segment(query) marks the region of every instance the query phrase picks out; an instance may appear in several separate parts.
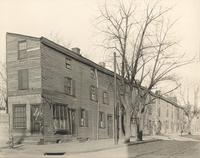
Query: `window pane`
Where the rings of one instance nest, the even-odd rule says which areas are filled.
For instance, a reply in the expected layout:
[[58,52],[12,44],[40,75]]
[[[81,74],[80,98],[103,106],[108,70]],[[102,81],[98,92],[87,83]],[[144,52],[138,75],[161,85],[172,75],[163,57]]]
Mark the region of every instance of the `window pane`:
[[18,59],[23,59],[28,57],[27,54],[28,56],[26,49],[27,51],[27,42],[25,41],[20,41],[18,44]]
[[16,128],[26,128],[26,114],[25,105],[15,105],[13,108],[13,117],[14,115],[13,120],[13,127]]
[[65,58],[65,65],[67,69],[71,69],[71,59],[67,58]]
[[22,90],[27,89],[28,89],[28,70],[26,69],[22,70],[19,70],[18,73],[18,89]]
[[19,50],[23,50],[27,49],[27,45],[26,41],[20,41],[19,44]]

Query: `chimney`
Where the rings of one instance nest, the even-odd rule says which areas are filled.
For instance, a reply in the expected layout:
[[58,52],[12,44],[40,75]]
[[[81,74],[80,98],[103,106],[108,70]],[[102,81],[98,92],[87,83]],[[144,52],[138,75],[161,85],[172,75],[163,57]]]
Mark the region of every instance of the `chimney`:
[[81,55],[80,52],[80,48],[76,47],[75,47],[71,49],[73,50],[72,51],[77,54],[80,55]]
[[99,62],[99,64],[100,66],[105,68],[106,65],[105,62]]
[[161,91],[160,90],[156,90],[155,94],[157,95],[161,95]]

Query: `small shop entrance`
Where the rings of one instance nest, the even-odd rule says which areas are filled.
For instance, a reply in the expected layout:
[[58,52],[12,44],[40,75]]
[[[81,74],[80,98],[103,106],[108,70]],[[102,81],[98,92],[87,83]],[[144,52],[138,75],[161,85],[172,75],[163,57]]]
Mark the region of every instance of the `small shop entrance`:
[[31,105],[31,132],[32,134],[36,134],[40,133],[40,118],[39,120],[40,114],[40,105],[38,104],[34,104],[36,105]]

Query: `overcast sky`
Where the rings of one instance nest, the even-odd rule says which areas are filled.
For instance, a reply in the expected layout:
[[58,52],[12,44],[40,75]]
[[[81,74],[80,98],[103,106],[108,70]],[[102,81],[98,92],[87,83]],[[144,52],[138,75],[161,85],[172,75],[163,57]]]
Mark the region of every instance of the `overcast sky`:
[[[72,47],[79,47],[84,55],[96,62],[102,61],[106,59],[105,55],[100,48],[97,47],[95,42],[97,37],[94,25],[94,20],[98,13],[98,6],[103,4],[105,0],[0,0],[0,60],[5,62],[5,32],[11,32],[39,37],[42,36],[49,37],[57,35],[66,44],[70,43]],[[166,0],[171,5],[177,4],[176,5],[173,12],[174,17],[180,18],[176,26],[177,38],[181,40],[182,50],[186,52],[191,56],[200,52],[200,34],[199,30],[200,26],[200,0]],[[195,63],[188,67],[183,69],[180,74],[182,74],[186,80],[193,81],[191,80],[200,81],[200,63]]]

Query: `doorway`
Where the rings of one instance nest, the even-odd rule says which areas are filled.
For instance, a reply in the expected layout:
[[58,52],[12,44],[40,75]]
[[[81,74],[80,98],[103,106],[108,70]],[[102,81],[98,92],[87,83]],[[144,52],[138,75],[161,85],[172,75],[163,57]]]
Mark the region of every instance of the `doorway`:
[[111,114],[108,114],[107,117],[107,127],[108,133],[108,137],[111,138],[113,137],[113,118]]
[[71,135],[76,135],[76,110],[74,109],[69,108],[68,111],[69,116],[70,130]]
[[36,105],[31,105],[31,133],[34,134],[39,134],[40,132],[40,122],[39,118],[40,112],[40,105],[38,104],[34,104]]

